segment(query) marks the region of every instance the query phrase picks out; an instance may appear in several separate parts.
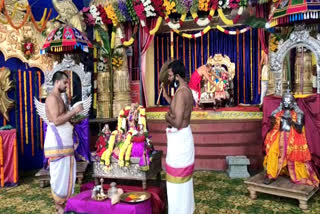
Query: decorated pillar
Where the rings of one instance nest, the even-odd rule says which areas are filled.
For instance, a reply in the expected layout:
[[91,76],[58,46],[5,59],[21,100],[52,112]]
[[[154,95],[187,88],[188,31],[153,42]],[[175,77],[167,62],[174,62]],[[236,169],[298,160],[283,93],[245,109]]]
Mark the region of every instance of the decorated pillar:
[[123,48],[118,48],[116,47],[121,46],[121,32],[117,29],[115,43],[115,48],[114,53],[112,58],[113,72],[114,70],[113,77],[113,83],[114,87],[113,89],[114,93],[113,104],[113,117],[117,117],[121,109],[131,104],[130,87],[129,76],[127,62],[127,57],[125,52]]

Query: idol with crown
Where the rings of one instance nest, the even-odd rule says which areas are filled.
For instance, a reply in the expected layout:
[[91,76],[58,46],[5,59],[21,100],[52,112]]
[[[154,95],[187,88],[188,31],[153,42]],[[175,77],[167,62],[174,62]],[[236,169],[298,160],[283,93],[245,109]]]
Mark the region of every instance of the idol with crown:
[[283,95],[279,107],[272,112],[270,118],[271,124],[271,128],[267,135],[264,143],[266,152],[266,155],[264,161],[264,165],[266,172],[266,177],[264,181],[265,184],[269,184],[275,180],[279,175],[284,174],[289,176],[292,182],[299,184],[303,184],[315,186],[319,186],[319,180],[311,161],[311,156],[306,139],[304,125],[304,114],[297,104],[292,94],[287,90]]
[[118,117],[118,124],[117,129],[112,132],[104,149],[97,155],[101,156],[100,163],[105,165],[109,167],[111,163],[111,158],[117,159],[120,167],[129,166],[131,157],[136,158],[140,158],[139,166],[141,170],[146,171],[149,169],[150,157],[153,151],[153,147],[149,138],[146,124],[145,112],[145,108],[136,103],[130,105],[121,110]]

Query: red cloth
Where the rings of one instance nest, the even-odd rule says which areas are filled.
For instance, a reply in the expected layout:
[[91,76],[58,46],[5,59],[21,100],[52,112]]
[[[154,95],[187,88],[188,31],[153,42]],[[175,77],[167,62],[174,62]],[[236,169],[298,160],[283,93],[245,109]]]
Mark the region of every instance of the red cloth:
[[[141,186],[131,186],[121,185],[117,185],[117,188],[120,188],[124,190],[124,192],[139,191],[146,191],[150,193],[151,194],[152,206],[152,213],[155,214],[160,214],[165,213],[165,209],[164,194],[160,187],[150,186],[145,190],[143,190]],[[93,181],[82,185],[81,184],[80,191],[80,192],[88,190],[92,190],[94,186],[94,182]],[[106,190],[107,191],[110,186],[108,184],[104,184],[103,186],[104,190]]]
[[[14,179],[14,152],[16,152],[16,158],[17,156],[17,151],[14,151],[14,140],[16,137],[16,129],[13,129],[9,130],[0,130],[0,134],[2,138],[3,148],[4,168],[4,180],[5,186],[10,186],[15,184]],[[18,182],[18,165],[17,165],[16,170],[17,180]],[[16,162],[17,164],[18,160],[17,159]]]
[[[313,162],[319,169],[320,167],[320,143],[319,145],[320,139],[320,94],[316,94],[318,95],[314,95],[304,98],[297,98],[296,101],[300,109],[304,112],[305,124],[305,132],[309,149],[311,153],[311,157]],[[263,110],[262,133],[262,139],[264,140],[267,134],[270,129],[270,125],[269,116],[271,115],[272,111],[276,109],[279,105],[281,101],[282,97],[269,96],[265,96],[263,103]]]
[[201,82],[202,78],[199,74],[197,70],[196,70],[192,73],[189,83],[190,90],[191,89],[197,92],[198,92],[198,96],[200,100],[201,92]]

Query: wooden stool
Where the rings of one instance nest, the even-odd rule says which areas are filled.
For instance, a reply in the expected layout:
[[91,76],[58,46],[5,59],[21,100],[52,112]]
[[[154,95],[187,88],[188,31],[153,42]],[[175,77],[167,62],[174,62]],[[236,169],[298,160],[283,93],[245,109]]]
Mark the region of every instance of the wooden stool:
[[[50,184],[50,179],[49,170],[43,169],[43,168],[35,174],[36,178],[37,176],[40,182],[40,187],[43,188],[48,185]],[[77,162],[76,173],[77,183],[80,184],[82,183],[82,179],[84,178],[84,174],[88,165],[88,163],[86,162]]]
[[299,200],[299,207],[304,210],[308,208],[307,201],[317,192],[318,188],[313,186],[296,184],[290,181],[290,178],[288,177],[279,176],[275,181],[268,185],[264,184],[263,182],[265,178],[265,172],[262,172],[246,180],[244,183],[248,185],[248,190],[250,193],[250,199],[254,199],[258,198],[256,192],[260,192],[274,195],[292,198]]

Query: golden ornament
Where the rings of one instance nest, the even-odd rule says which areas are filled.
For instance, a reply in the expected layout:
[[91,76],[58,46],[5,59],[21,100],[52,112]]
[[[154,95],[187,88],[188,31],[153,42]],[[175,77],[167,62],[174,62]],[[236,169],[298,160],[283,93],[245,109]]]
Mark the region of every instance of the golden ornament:
[[9,77],[11,72],[10,71],[8,68],[1,68],[0,71],[0,112],[8,122],[9,120],[8,112],[14,105],[14,101],[8,97],[7,93],[12,87],[12,81],[10,81]]

